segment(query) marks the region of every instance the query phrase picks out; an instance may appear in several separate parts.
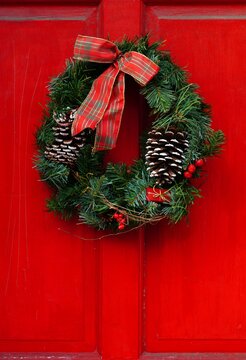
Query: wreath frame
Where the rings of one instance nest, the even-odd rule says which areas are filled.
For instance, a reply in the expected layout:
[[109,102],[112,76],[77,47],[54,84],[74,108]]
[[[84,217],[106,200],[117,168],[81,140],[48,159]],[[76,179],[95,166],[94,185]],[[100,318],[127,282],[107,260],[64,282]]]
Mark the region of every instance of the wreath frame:
[[[195,198],[201,196],[201,190],[194,185],[191,179],[180,176],[174,183],[163,190],[155,186],[155,182],[148,172],[144,159],[146,150],[143,146],[140,158],[136,160],[129,166],[123,163],[103,163],[104,151],[93,153],[91,144],[87,144],[81,151],[74,167],[50,160],[45,155],[45,148],[54,141],[54,133],[52,129],[55,125],[54,114],[62,114],[78,107],[88,94],[93,82],[105,69],[109,65],[80,61],[69,60],[66,63],[66,69],[49,83],[49,101],[44,111],[42,123],[36,134],[38,153],[35,159],[35,165],[40,173],[42,180],[47,182],[52,188],[52,193],[47,202],[48,209],[60,214],[65,220],[74,216],[78,217],[80,223],[88,224],[100,230],[109,229],[121,232],[126,226],[133,227],[138,227],[148,223],[155,223],[163,219],[167,219],[171,222],[176,223],[189,213],[190,205],[194,203]],[[222,130],[214,131],[211,127],[211,117],[210,108],[203,100],[197,91],[198,85],[188,82],[188,73],[173,62],[168,52],[160,51],[160,41],[149,45],[149,36],[131,39],[125,38],[120,42],[114,42],[123,54],[129,51],[136,51],[148,57],[160,67],[158,74],[144,87],[140,91],[147,103],[153,118],[152,128],[166,130],[172,127],[186,132],[189,143],[183,163],[183,172],[191,164],[199,160],[219,154],[225,139]],[[152,189],[156,200],[149,201],[146,195],[146,189]],[[203,171],[201,167],[197,167],[192,177],[199,177]],[[144,146],[146,138],[146,133],[143,137]]]

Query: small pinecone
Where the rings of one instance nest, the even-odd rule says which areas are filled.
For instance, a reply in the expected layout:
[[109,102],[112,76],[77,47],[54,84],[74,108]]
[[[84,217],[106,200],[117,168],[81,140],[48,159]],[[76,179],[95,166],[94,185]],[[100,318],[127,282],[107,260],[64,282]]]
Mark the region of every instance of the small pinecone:
[[154,177],[156,180],[156,185],[163,186],[169,185],[175,180],[176,176],[182,174],[182,166],[184,159],[184,151],[188,148],[189,144],[186,138],[186,133],[172,129],[170,129],[165,132],[159,129],[153,129],[148,133],[149,137],[147,141],[147,145],[146,147],[147,151],[145,157],[146,161],[147,169],[150,173],[150,177]]
[[54,142],[50,145],[46,147],[45,154],[46,158],[55,161],[70,165],[73,165],[77,159],[81,148],[88,144],[92,138],[93,130],[88,128],[84,130],[76,136],[72,137],[71,134],[71,126],[74,119],[76,110],[72,110],[71,112],[65,113],[58,116],[54,113],[53,117],[57,124],[57,125],[52,128],[54,132],[55,138]]

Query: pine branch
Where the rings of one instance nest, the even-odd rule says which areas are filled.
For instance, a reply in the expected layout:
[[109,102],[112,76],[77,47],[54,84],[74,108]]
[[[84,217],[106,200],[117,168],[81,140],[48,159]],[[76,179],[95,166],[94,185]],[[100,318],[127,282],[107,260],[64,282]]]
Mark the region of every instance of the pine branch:
[[63,189],[60,188],[58,192],[54,195],[47,202],[47,206],[49,210],[54,212],[56,213],[60,213],[63,219],[67,220],[69,219],[74,215],[79,204],[80,197],[78,195],[81,191],[79,184],[75,184],[74,186],[69,186]]
[[141,94],[144,95],[150,108],[151,108],[151,112],[154,114],[161,114],[161,115],[166,113],[170,110],[174,103],[176,99],[176,97],[173,90],[172,90],[166,85],[162,83],[158,83],[154,80],[148,84],[141,90]]
[[102,152],[92,153],[92,150],[90,145],[86,145],[81,151],[79,156],[76,162],[76,170],[81,181],[84,179],[87,179],[93,176],[97,176],[102,175],[103,171],[104,171],[103,166],[103,162],[104,152]]
[[66,165],[52,161],[47,160],[41,153],[40,155],[36,157],[35,162],[35,167],[37,168],[41,175],[42,180],[47,182],[51,185],[58,189],[62,188],[66,186],[68,182],[70,173],[70,170]]
[[205,144],[204,145],[202,153],[202,157],[211,156],[220,154],[222,150],[222,146],[224,145],[225,141],[225,136],[223,132],[221,130],[215,131],[211,129],[209,129]]
[[99,76],[101,72],[103,72],[106,67],[104,64],[99,64],[89,63],[81,61],[74,61],[70,60],[72,61],[67,61],[65,70],[63,73],[52,79],[49,85],[49,96],[51,100],[49,105],[51,112],[54,111],[59,114],[62,113],[68,109],[73,109],[79,107],[87,95],[95,78]]
[[169,206],[163,206],[162,213],[173,222],[176,223],[181,220],[181,218],[188,214],[188,206],[194,202],[195,197],[200,197],[200,190],[191,185],[187,185],[186,179],[178,184],[174,184],[169,190],[170,196],[170,201]]
[[99,230],[104,230],[108,228],[109,226],[108,219],[101,217],[100,217],[94,212],[90,212],[83,210],[85,209],[80,209],[79,214],[79,220],[83,223],[98,229]]
[[52,116],[51,118],[46,112],[44,112],[43,117],[43,119],[41,127],[37,130],[36,134],[36,138],[37,144],[40,149],[44,150],[46,146],[51,144],[54,140],[54,133],[52,129],[55,125],[55,121]]

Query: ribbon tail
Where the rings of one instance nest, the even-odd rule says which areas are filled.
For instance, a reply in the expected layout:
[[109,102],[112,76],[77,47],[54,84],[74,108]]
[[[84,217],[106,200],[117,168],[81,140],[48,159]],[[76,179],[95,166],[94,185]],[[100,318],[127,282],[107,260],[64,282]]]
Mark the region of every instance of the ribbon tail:
[[123,112],[125,100],[124,91],[125,93],[125,75],[121,71],[118,75],[113,88],[108,106],[103,116],[102,121],[98,124],[96,133],[94,146],[93,151],[108,150],[114,148],[116,144],[121,124],[121,120]]
[[93,83],[92,87],[89,93],[86,98],[76,112],[75,119],[72,125],[71,132],[72,136],[75,136],[86,128],[95,129],[98,123],[101,121],[108,106],[113,89],[116,78],[119,72],[119,69],[112,65],[108,69],[103,72]]

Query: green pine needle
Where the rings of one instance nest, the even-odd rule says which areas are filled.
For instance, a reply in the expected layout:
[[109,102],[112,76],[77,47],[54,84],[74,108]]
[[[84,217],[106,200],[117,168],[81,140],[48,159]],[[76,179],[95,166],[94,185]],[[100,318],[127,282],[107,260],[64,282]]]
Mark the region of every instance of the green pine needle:
[[39,171],[41,175],[42,180],[47,182],[51,185],[58,189],[64,188],[68,183],[69,176],[70,172],[69,168],[65,165],[61,163],[54,162],[47,159],[42,155],[40,154],[35,160],[35,166]]

